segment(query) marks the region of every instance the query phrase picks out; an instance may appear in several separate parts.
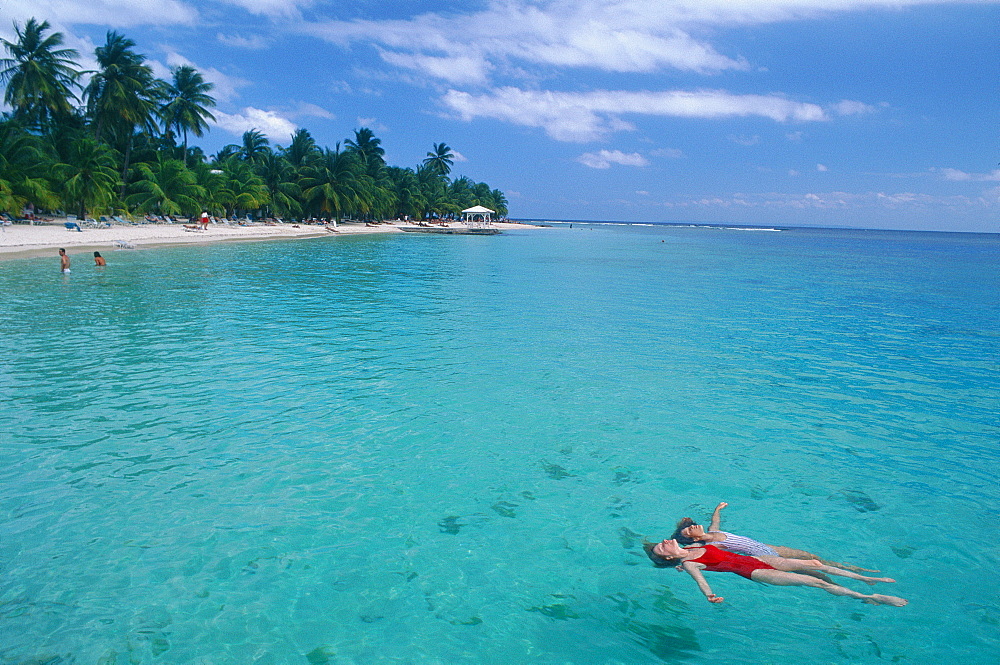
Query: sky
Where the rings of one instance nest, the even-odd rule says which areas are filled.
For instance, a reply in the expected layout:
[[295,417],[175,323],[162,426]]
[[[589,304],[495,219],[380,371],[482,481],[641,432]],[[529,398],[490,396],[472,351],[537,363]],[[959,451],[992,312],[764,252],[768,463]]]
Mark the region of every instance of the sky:
[[79,54],[82,68],[95,68],[94,50],[112,29],[134,40],[158,76],[169,80],[171,67],[191,64],[215,85],[215,122],[206,136],[190,141],[212,154],[256,128],[277,145],[286,145],[296,128],[307,128],[321,146],[333,147],[366,126],[381,139],[389,165],[416,167],[436,143],[445,142],[457,155],[452,172],[505,191],[513,219],[681,222],[987,232],[1000,232],[1000,0],[399,0],[0,0],[0,38],[14,40],[14,26],[32,17],[49,22]]

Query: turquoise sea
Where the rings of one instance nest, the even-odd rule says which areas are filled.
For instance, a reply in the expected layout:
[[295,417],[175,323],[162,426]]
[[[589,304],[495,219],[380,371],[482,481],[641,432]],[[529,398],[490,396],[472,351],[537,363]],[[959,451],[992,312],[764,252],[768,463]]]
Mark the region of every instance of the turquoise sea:
[[[997,663],[1000,657],[1000,235],[586,224],[574,223],[489,237],[363,236],[110,252],[105,270],[76,254],[73,274],[60,275],[57,256],[0,262],[0,663],[6,665],[483,663],[487,664],[782,663]],[[899,580],[878,590],[911,599],[907,608],[872,606],[812,589],[767,587],[730,574],[706,574],[725,604],[709,605],[687,574],[652,567],[640,543],[665,537],[682,515],[705,520],[718,501],[727,501],[723,529],[876,569]]]

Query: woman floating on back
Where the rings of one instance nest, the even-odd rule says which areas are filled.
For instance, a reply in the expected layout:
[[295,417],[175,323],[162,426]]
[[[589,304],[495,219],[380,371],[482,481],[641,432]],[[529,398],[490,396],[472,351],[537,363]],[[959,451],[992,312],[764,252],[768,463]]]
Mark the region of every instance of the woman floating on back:
[[725,502],[720,502],[713,512],[708,532],[701,525],[696,523],[690,518],[686,517],[680,520],[672,537],[682,546],[697,544],[714,546],[727,551],[750,556],[778,556],[790,559],[814,560],[827,565],[857,572],[878,572],[880,571],[825,560],[816,555],[806,551],[782,546],[771,546],[747,537],[725,532],[720,530],[721,518],[721,510],[729,505]]
[[856,598],[871,604],[882,604],[900,607],[906,605],[908,601],[902,598],[879,594],[864,594],[803,572],[821,572],[855,579],[871,584],[882,582],[891,583],[896,580],[889,578],[868,577],[821,563],[816,560],[787,559],[779,556],[747,556],[726,551],[711,545],[683,548],[672,538],[647,547],[647,553],[658,567],[676,566],[691,575],[710,603],[722,603],[724,599],[714,594],[702,573],[703,569],[714,572],[732,572],[751,580],[777,586],[803,586],[821,589],[835,595]]
[[732,572],[751,580],[778,586],[806,586],[821,589],[831,594],[861,599],[868,603],[904,606],[909,602],[902,598],[880,594],[863,594],[834,583],[828,575],[834,575],[862,581],[868,584],[896,582],[890,578],[864,576],[852,571],[878,572],[826,561],[808,552],[791,548],[774,547],[746,537],[720,531],[720,512],[729,504],[722,502],[714,510],[709,532],[689,518],[681,519],[672,538],[646,546],[646,552],[657,567],[676,567],[690,573],[710,603],[722,603],[724,598],[715,595],[702,574],[704,570],[715,572]]

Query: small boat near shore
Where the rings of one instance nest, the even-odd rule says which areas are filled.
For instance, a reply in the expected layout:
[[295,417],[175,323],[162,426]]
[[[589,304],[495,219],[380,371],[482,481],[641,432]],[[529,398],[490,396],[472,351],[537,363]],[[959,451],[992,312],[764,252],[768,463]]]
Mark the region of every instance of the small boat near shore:
[[447,227],[433,226],[427,227],[419,226],[415,227],[399,226],[400,231],[415,233],[442,234],[467,235],[493,235],[500,234],[501,230],[497,228],[484,227],[480,228],[456,227]]

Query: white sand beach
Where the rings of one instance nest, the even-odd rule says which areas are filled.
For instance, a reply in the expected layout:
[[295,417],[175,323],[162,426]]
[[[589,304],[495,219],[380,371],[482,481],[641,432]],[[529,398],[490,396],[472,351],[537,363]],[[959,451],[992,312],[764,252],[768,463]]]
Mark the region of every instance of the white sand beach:
[[[228,241],[255,241],[279,239],[308,238],[375,233],[401,233],[400,227],[413,225],[398,223],[383,223],[370,226],[358,223],[341,224],[336,228],[313,224],[280,223],[275,225],[258,224],[249,226],[210,224],[207,231],[193,230],[182,224],[168,224],[114,225],[109,228],[95,228],[84,226],[82,231],[68,230],[64,223],[68,220],[58,219],[52,222],[29,224],[17,223],[0,227],[0,259],[25,258],[54,254],[58,248],[65,248],[69,256],[94,251],[110,251],[123,248],[139,249],[165,245],[201,244]],[[493,223],[498,228],[533,228],[527,225],[512,223]]]

